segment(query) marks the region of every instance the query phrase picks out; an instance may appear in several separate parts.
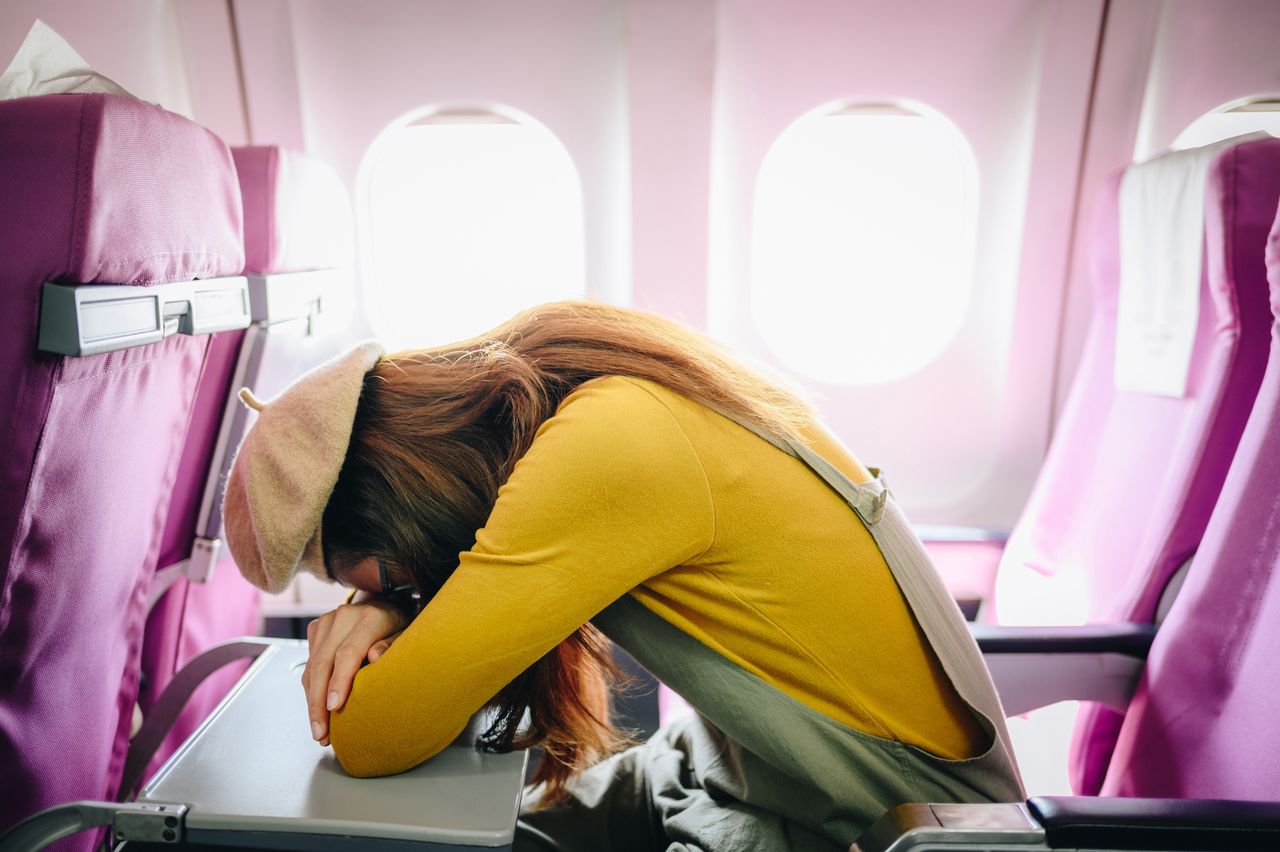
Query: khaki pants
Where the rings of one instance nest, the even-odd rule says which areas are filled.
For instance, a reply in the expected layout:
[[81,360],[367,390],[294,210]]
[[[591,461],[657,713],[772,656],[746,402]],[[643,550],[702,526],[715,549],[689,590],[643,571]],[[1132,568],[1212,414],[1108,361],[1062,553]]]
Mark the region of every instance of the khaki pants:
[[766,810],[744,803],[715,788],[706,789],[692,771],[691,750],[696,747],[689,718],[660,729],[648,742],[620,753],[579,774],[570,784],[570,801],[544,810],[536,810],[540,788],[527,791],[513,850],[517,852],[751,852],[796,850],[800,852],[835,852],[840,848],[806,829]]

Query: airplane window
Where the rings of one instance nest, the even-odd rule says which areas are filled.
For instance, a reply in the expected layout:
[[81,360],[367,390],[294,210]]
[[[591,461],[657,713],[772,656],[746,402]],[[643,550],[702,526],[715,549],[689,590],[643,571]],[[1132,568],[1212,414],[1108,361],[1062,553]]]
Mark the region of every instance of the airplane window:
[[1280,98],[1254,98],[1231,102],[1223,105],[1198,118],[1179,134],[1172,147],[1177,150],[1199,147],[1236,136],[1262,131],[1274,136],[1280,136]]
[[366,303],[373,329],[391,350],[447,343],[484,332],[521,309],[547,301],[585,296],[582,196],[578,176],[567,151],[551,132],[536,123],[486,111],[441,111],[384,133],[366,155],[363,235]]
[[752,316],[766,344],[785,365],[819,381],[846,385],[890,382],[918,371],[939,356],[959,330],[970,299],[976,232],[978,189],[976,158],[960,130],[941,114],[919,105],[857,104],[821,109],[798,120],[782,133],[762,162],[754,205],[750,287]]

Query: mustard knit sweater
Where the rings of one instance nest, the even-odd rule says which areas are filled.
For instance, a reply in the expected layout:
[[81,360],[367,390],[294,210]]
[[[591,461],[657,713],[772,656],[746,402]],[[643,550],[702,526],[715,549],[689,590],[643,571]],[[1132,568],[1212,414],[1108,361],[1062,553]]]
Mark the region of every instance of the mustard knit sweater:
[[[554,417],[548,419],[502,489],[487,523],[439,593],[379,661],[360,670],[346,705],[331,717],[331,742],[341,765],[354,776],[384,775],[404,771],[434,755],[457,737],[471,716],[511,680],[616,599],[628,593],[655,614],[800,703],[860,732],[907,743],[944,758],[968,758],[985,748],[983,732],[958,698],[926,643],[872,538],[845,502],[802,464],[731,421],[655,383],[610,376],[585,384],[565,399]],[[825,435],[812,435],[812,447],[857,483],[870,475],[841,445]]]

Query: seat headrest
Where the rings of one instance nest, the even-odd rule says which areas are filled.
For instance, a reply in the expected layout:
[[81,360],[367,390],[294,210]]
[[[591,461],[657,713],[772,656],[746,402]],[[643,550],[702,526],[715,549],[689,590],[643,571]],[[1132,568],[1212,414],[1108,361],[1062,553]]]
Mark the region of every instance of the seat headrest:
[[[1280,169],[1280,138],[1251,138],[1220,151],[1208,166],[1205,183],[1204,218],[1206,233],[1213,231],[1216,245],[1232,246],[1253,240],[1259,227],[1266,229],[1275,216],[1276,184],[1274,177]],[[1095,303],[1114,313],[1120,279],[1119,213],[1120,188],[1127,166],[1111,174],[1095,205],[1091,226],[1090,250]],[[1225,292],[1234,288],[1237,281],[1206,253],[1204,263],[1210,290]],[[1224,295],[1228,302],[1235,298],[1230,295]]]
[[247,146],[232,149],[244,201],[246,273],[264,274],[344,267],[350,264],[353,238],[350,206],[346,190],[337,174],[325,163],[309,155],[275,146]]
[[4,257],[4,278],[35,287],[46,281],[143,285],[238,274],[243,266],[242,213],[238,187],[229,149],[216,135],[192,121],[155,106],[125,96],[102,94],[61,94],[0,101],[0,257]]

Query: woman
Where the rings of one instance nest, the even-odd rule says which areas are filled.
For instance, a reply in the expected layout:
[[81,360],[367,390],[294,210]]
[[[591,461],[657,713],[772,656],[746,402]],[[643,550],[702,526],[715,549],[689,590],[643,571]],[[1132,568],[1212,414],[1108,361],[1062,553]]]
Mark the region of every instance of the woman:
[[[526,311],[482,338],[386,358],[370,343],[302,378],[268,406],[242,394],[262,414],[240,450],[227,488],[227,541],[246,576],[263,588],[282,589],[299,565],[371,595],[311,624],[312,656],[304,678],[314,735],[355,776],[405,771],[447,746],[486,703],[497,709],[496,720],[477,742],[489,749],[544,748],[536,786],[525,798],[520,842],[532,849],[843,849],[888,808],[902,801],[1013,801],[1023,796],[994,689],[959,615],[882,484],[817,424],[801,401],[733,362],[709,341],[653,316],[596,304],[563,302]],[[606,635],[687,699],[699,714],[626,751],[608,719],[609,658]],[[409,590],[424,604],[415,618],[398,607]]]

